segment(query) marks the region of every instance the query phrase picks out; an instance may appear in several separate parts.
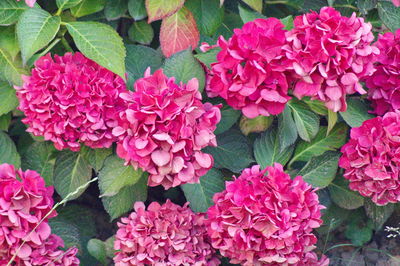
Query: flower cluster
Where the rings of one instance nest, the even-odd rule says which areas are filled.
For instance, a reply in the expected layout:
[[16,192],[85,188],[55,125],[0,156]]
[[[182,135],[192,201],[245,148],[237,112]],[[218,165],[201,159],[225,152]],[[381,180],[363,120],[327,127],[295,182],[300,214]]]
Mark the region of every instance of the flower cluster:
[[213,165],[213,156],[200,151],[207,146],[216,146],[216,139],[213,132],[216,128],[216,124],[221,120],[220,108],[209,103],[202,103],[197,79],[190,80],[187,84],[176,84],[174,78],[169,78],[164,75],[162,70],[158,70],[152,75],[149,68],[145,74],[144,78],[137,80],[135,84],[135,92],[128,92],[120,95],[127,102],[128,108],[119,114],[118,126],[114,128],[113,134],[121,139],[117,146],[117,154],[135,167],[140,167],[149,173],[148,185],[152,186],[163,185],[166,189],[185,183],[199,182],[199,178],[205,174]]
[[235,109],[241,110],[246,117],[253,118],[260,115],[266,116],[280,114],[285,107],[286,102],[291,98],[288,95],[288,82],[286,78],[285,72],[289,66],[283,55],[282,47],[286,42],[284,26],[277,18],[270,18],[268,19],[259,19],[246,23],[242,29],[235,29],[232,37],[227,41],[221,36],[217,42],[221,49],[217,56],[217,62],[212,64],[211,75],[208,80],[207,90],[209,97],[214,97],[219,96],[226,99],[227,103]]
[[400,7],[400,0],[392,0],[393,5],[397,6],[395,7]]
[[[52,196],[53,192],[53,187],[46,187],[43,179],[34,171],[28,170],[24,172],[20,170],[16,171],[13,165],[3,164],[0,167],[0,264],[5,266],[16,253],[15,264],[20,265],[79,265],[79,261],[75,256],[77,252],[77,248],[72,248],[64,252],[65,251],[58,249],[64,245],[62,239],[51,233],[51,229],[48,223],[48,219],[58,215],[54,210],[38,227],[37,224],[51,211],[53,204]],[[20,248],[24,240],[27,242]]]
[[353,190],[358,191],[362,196],[371,197],[372,201],[378,205],[385,205],[389,203],[395,203],[400,201],[400,125],[400,111],[388,112],[382,117],[378,117],[365,121],[359,128],[352,128],[349,142],[341,148],[342,156],[339,161],[339,166],[345,169],[344,177],[350,181],[349,187]]
[[122,218],[118,225],[119,228],[117,232],[114,247],[117,251],[114,261],[116,266],[123,266],[134,265],[138,266],[151,265],[163,265],[168,266],[185,265],[210,266],[219,265],[219,261],[214,250],[209,243],[204,222],[205,219],[204,214],[195,214],[188,208],[187,204],[182,207],[169,201],[162,205],[156,202],[152,202],[145,210],[145,205],[141,202],[136,202],[134,207],[135,211],[130,214],[128,218]]
[[[36,2],[36,0],[25,0],[26,4],[30,7],[34,7],[34,5]],[[18,2],[21,0],[17,0]]]
[[25,117],[22,121],[29,126],[28,131],[37,136],[43,136],[47,140],[51,140],[57,149],[69,148],[73,151],[78,151],[81,143],[93,148],[110,147],[115,140],[111,130],[115,125],[117,113],[124,109],[124,102],[119,98],[119,94],[127,89],[122,78],[101,66],[78,52],[74,54],[67,53],[63,56],[55,56],[53,60],[49,54],[37,60],[31,76],[23,76],[24,83],[22,87],[16,87],[20,104],[19,109],[25,113]]
[[292,180],[289,175],[283,172],[283,167],[279,164],[275,164],[274,167],[268,167],[261,171],[258,165],[244,170],[240,176],[233,181],[226,183],[226,190],[220,193],[215,194],[213,199],[215,205],[209,208],[207,224],[213,247],[219,250],[223,256],[229,257],[232,263],[239,263],[243,265],[308,265],[328,265],[328,261],[325,257],[320,263],[312,251],[317,240],[312,230],[322,224],[320,209],[324,208],[319,203],[317,195],[310,185],[304,182],[301,175]]
[[395,34],[388,32],[379,36],[378,40],[375,45],[381,52],[377,59],[376,72],[371,76],[366,79],[366,84],[369,89],[369,98],[376,114],[381,115],[385,114],[387,112],[400,109],[400,28]]

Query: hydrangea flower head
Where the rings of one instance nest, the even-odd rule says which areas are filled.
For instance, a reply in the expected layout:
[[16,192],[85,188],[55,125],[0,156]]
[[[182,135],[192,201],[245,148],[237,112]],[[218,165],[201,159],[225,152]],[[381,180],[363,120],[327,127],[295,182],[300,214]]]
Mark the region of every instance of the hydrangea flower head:
[[153,265],[176,266],[182,265],[209,266],[215,266],[220,264],[215,252],[208,241],[208,238],[204,224],[204,214],[195,214],[189,209],[187,204],[182,207],[169,201],[162,205],[156,202],[152,202],[146,210],[145,205],[141,202],[136,202],[134,207],[135,211],[130,214],[129,217],[122,218],[118,225],[114,247],[117,251],[114,261],[116,266],[123,266],[134,265],[138,266]]
[[294,93],[298,98],[308,96],[325,102],[326,107],[334,111],[346,111],[346,95],[358,92],[362,94],[366,93],[358,81],[372,74],[374,70],[373,61],[380,50],[370,44],[375,39],[371,31],[372,27],[370,23],[365,23],[363,18],[357,17],[355,13],[350,17],[343,16],[333,8],[324,6],[319,13],[312,12],[296,17],[294,21],[294,28],[287,35],[288,44],[284,48],[288,59],[292,61],[292,65],[294,77],[297,81],[294,88]]
[[254,265],[316,265],[327,265],[326,257],[320,263],[312,251],[317,240],[312,232],[314,228],[318,228],[322,223],[320,210],[324,207],[319,202],[318,197],[314,189],[299,176],[292,180],[289,175],[284,172],[282,165],[276,164],[263,170],[257,165],[243,170],[242,174],[233,181],[226,182],[226,190],[214,195],[214,205],[208,209],[208,232],[214,248],[219,249],[222,255],[231,259],[231,263],[240,264],[247,266]]
[[350,181],[349,185],[350,189],[357,191],[363,196],[371,198],[373,202],[379,205],[385,205],[389,203],[396,203],[400,201],[400,144],[400,110],[393,112],[388,112],[382,117],[378,117],[367,120],[359,127],[351,129],[350,140],[341,148],[342,156],[339,161],[339,166],[345,170],[344,177]]
[[186,84],[176,84],[174,78],[169,78],[165,76],[162,70],[157,70],[153,75],[148,68],[144,77],[135,82],[135,92],[128,92],[120,95],[128,104],[127,110],[120,113],[117,127],[113,129],[113,134],[120,138],[117,148],[117,154],[135,167],[140,167],[149,173],[148,185],[152,186],[163,185],[166,189],[185,183],[192,183],[199,182],[199,178],[205,174],[213,165],[213,160],[212,156],[201,151],[206,146],[216,146],[216,138],[213,132],[221,117],[219,106],[214,106],[209,103],[202,103],[197,79],[192,79]]
[[217,62],[212,64],[211,74],[208,79],[207,90],[209,96],[214,97],[219,96],[225,99],[229,105],[235,109],[242,110],[243,114],[249,118],[253,118],[262,115],[267,116],[281,113],[290,97],[288,95],[288,83],[285,73],[289,65],[283,56],[282,46],[286,43],[284,26],[277,18],[269,18],[267,19],[258,19],[246,23],[242,29],[235,29],[232,37],[227,42],[223,37],[219,37],[218,44],[221,49],[217,56]]
[[120,93],[126,90],[125,84],[122,78],[101,66],[78,52],[74,54],[67,53],[63,56],[55,55],[54,61],[49,53],[37,60],[30,76],[23,76],[24,83],[22,87],[16,87],[20,104],[19,109],[25,113],[25,117],[22,121],[29,126],[27,130],[37,136],[44,136],[45,140],[51,140],[57,149],[69,148],[73,151],[78,151],[81,143],[93,148],[110,147],[115,140],[111,130],[115,125],[116,114],[124,108],[124,102],[119,97]]

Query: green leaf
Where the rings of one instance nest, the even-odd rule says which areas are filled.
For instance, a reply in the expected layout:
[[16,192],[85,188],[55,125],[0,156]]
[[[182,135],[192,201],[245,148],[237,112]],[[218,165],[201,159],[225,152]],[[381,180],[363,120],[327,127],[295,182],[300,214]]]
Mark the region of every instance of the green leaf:
[[73,16],[77,18],[96,13],[104,9],[106,2],[106,0],[82,0],[82,2],[76,6],[70,9]]
[[105,16],[108,21],[115,20],[119,19],[120,18],[125,14],[128,9],[128,0],[107,0],[106,5],[104,10]]
[[349,189],[349,183],[344,177],[339,175],[328,187],[331,197],[332,201],[342,208],[352,210],[352,209],[356,209],[364,205],[364,198],[357,192],[353,191]]
[[296,127],[299,135],[303,140],[310,142],[314,138],[318,131],[319,127],[319,117],[314,113],[310,110],[306,104],[297,100],[290,100],[289,103],[289,107],[291,108]]
[[211,68],[211,64],[217,61],[216,56],[217,58],[217,54],[221,51],[220,50],[219,48],[215,48],[206,52],[197,54],[195,56],[200,62],[204,64],[209,68]]
[[267,17],[262,14],[261,14],[258,12],[251,10],[248,9],[239,4],[238,9],[239,7],[239,14],[244,24],[250,21],[254,21],[256,19],[261,18],[265,18]]
[[[77,190],[77,188],[87,183],[91,179],[92,173],[92,169],[85,159],[83,157],[82,153],[77,153],[67,150],[66,150],[59,153],[56,159],[54,171],[54,185],[57,192],[63,199],[69,194]],[[84,188],[77,193],[71,197],[69,197],[69,201],[77,198],[83,193],[86,188]]]
[[0,80],[2,79],[7,81],[12,84],[20,86],[22,83],[21,74],[27,73],[26,72],[22,67],[22,63],[20,58],[19,57],[15,58],[11,58],[13,57],[5,50],[0,47]]
[[221,172],[213,168],[200,178],[200,183],[192,184],[188,184],[180,185],[183,191],[188,202],[190,202],[190,208],[195,212],[206,212],[208,208],[213,205],[213,195],[224,190],[225,188],[224,176]]
[[11,58],[15,58],[20,51],[17,38],[15,32],[15,27],[13,26],[10,26],[6,27],[0,27],[0,48],[6,51],[10,54]]
[[185,50],[175,54],[169,58],[166,59],[164,65],[163,69],[165,74],[170,77],[175,77],[176,82],[181,82],[186,83],[193,78],[197,78],[199,82],[199,91],[202,92],[204,88],[205,84],[205,74],[203,69],[199,62],[196,60],[190,50]]
[[314,187],[323,188],[327,186],[331,183],[335,176],[338,168],[338,161],[341,154],[337,152],[329,151],[320,156],[312,158],[298,173],[298,175],[303,176],[303,180],[310,184]]
[[47,186],[53,186],[53,173],[55,162],[56,154],[56,150],[51,142],[34,142],[27,150],[22,157],[22,169],[26,170],[29,169],[34,170],[40,174],[44,179]]
[[323,116],[327,116],[328,114],[328,110],[325,105],[324,102],[317,100],[312,100],[306,97],[301,100],[306,103],[311,110],[315,113]]
[[330,110],[328,110],[328,121],[327,134],[331,133],[330,132],[336,124],[338,120],[338,116],[337,112],[334,112]]
[[333,150],[340,148],[346,142],[347,134],[348,127],[344,123],[340,123],[335,126],[327,136],[327,127],[321,127],[316,137],[310,142],[301,141],[296,147],[295,154],[290,163],[297,161],[307,161],[311,159],[311,157],[318,156],[322,154],[326,151]]
[[390,203],[384,206],[379,206],[374,203],[370,200],[369,199],[365,201],[364,209],[365,207],[366,215],[372,220],[375,230],[380,230],[385,223],[393,213],[395,208],[395,204]]
[[218,147],[208,147],[203,150],[207,153],[209,153],[213,156],[215,165],[213,166],[216,168],[225,168],[230,170],[235,173],[238,173],[245,168],[251,163],[254,162],[251,149],[246,137],[243,136],[239,131],[235,130],[229,130],[217,136]]
[[294,25],[293,22],[294,20],[292,15],[290,15],[284,18],[280,19],[283,24],[285,25],[284,29],[286,30],[290,30],[293,29]]
[[225,39],[229,39],[233,34],[233,30],[236,28],[240,28],[243,26],[243,22],[241,18],[238,14],[234,13],[225,13],[224,16],[224,20],[222,24],[218,29],[214,36],[214,39],[218,39],[218,38],[221,34]]
[[278,132],[280,144],[281,151],[285,149],[291,145],[294,144],[297,139],[298,135],[296,127],[292,126],[295,124],[292,115],[291,109],[287,106],[286,106],[283,112],[278,117]]
[[87,245],[88,252],[95,258],[104,265],[105,265],[107,261],[106,252],[106,246],[104,242],[98,239],[90,239]]
[[81,147],[81,152],[84,158],[96,172],[100,171],[104,164],[105,159],[111,155],[112,153],[112,148],[93,149],[86,146]]
[[21,49],[21,53],[24,65],[32,55],[50,43],[53,39],[57,33],[60,27],[61,19],[59,16],[53,16],[46,11],[39,8],[30,8],[23,13],[20,18],[17,25],[16,30],[17,35],[18,39]]
[[129,37],[132,41],[137,42],[141,44],[150,44],[154,37],[154,32],[152,26],[145,21],[139,21],[133,23],[128,32]]
[[106,196],[108,197],[116,195],[121,189],[127,186],[132,186],[140,180],[143,175],[148,176],[140,169],[136,170],[130,165],[125,166],[123,162],[125,161],[114,155],[107,158],[104,163],[104,166],[101,170],[98,175],[99,181],[99,186],[101,194],[101,197]]
[[213,132],[217,135],[222,133],[228,130],[236,123],[242,113],[238,110],[236,110],[227,105],[222,108],[221,113],[221,120],[217,125],[217,129]]
[[211,36],[215,33],[222,23],[224,15],[224,7],[220,8],[218,1],[214,0],[186,0],[185,6],[192,12],[194,16],[201,34]]
[[323,215],[322,217],[323,223],[321,227],[316,229],[318,233],[323,234],[327,234],[327,233],[332,231],[338,227],[346,220],[350,213],[350,211],[345,209],[341,208],[334,204],[332,204],[325,210],[321,210],[323,211]]
[[16,169],[20,168],[21,162],[20,156],[17,152],[17,151],[16,147],[14,143],[8,135],[2,131],[0,131],[0,164],[6,163],[14,165]]
[[78,228],[72,224],[62,221],[55,221],[52,219],[48,221],[51,228],[52,233],[55,234],[63,239],[65,246],[65,248],[76,247],[80,250],[82,248],[80,240],[80,236]]
[[371,10],[375,8],[377,3],[377,0],[358,0],[357,2],[357,6],[361,13],[365,15],[366,14]]
[[126,48],[127,49],[126,66],[128,76],[128,80],[127,85],[128,89],[131,89],[134,81],[142,77],[143,77],[145,71],[149,66],[152,71],[156,70],[162,66],[162,56],[160,52],[153,49],[149,47],[138,45],[127,45]]
[[254,143],[254,154],[256,161],[261,167],[263,169],[268,166],[273,166],[274,163],[279,163],[285,165],[289,160],[292,154],[294,149],[294,145],[284,148],[286,149],[281,149],[280,144],[281,135],[276,132],[279,131],[275,128],[269,128],[266,132],[256,139]]
[[186,0],[146,0],[145,2],[146,8],[148,15],[148,22],[150,23],[154,21],[168,17],[177,12],[183,5],[185,1]]
[[379,16],[382,21],[391,31],[395,31],[400,28],[400,8],[395,7],[391,2],[387,1],[379,1],[377,7]]
[[18,105],[19,104],[15,89],[11,87],[8,83],[0,81],[0,116],[9,112],[15,109]]
[[271,116],[263,116],[261,115],[254,118],[247,118],[246,116],[242,116],[239,125],[241,132],[246,136],[247,136],[251,133],[259,133],[263,132],[269,128],[273,122],[275,117]]
[[350,239],[353,245],[358,246],[362,246],[370,241],[372,237],[373,232],[372,232],[371,228],[370,228],[366,226],[361,226],[356,223],[350,223],[347,227],[345,233],[346,238]]
[[29,8],[24,1],[8,0],[1,0],[0,3],[0,25],[5,26],[10,25],[16,22],[19,18],[19,17],[25,10]]
[[61,10],[64,10],[69,9],[76,6],[82,2],[84,0],[56,0],[57,7]]
[[366,106],[365,102],[358,98],[351,98],[347,99],[347,108],[346,112],[340,112],[340,114],[343,119],[350,127],[357,127],[361,126],[363,122],[374,117],[373,115],[369,114],[367,104]]
[[129,14],[131,15],[133,19],[137,21],[140,20],[141,20],[147,17],[147,12],[145,6],[145,0],[129,0],[128,7]]
[[260,13],[262,12],[263,4],[263,0],[241,0],[253,9]]
[[319,11],[322,7],[327,6],[328,6],[328,4],[326,0],[304,0],[303,9],[305,12],[309,12],[310,10]]
[[112,27],[102,23],[94,22],[70,22],[66,24],[67,28],[79,50],[89,58],[125,79],[125,59],[126,53],[124,45],[121,38],[118,34]]
[[10,125],[12,116],[11,113],[6,113],[8,114],[4,114],[0,116],[0,130],[5,131],[7,132]]
[[136,184],[128,186],[123,187],[115,196],[109,197],[103,197],[102,199],[103,205],[105,209],[110,216],[112,220],[119,217],[125,213],[131,210],[133,207],[134,202],[139,201],[145,201],[147,197],[147,175],[142,175],[142,177]]

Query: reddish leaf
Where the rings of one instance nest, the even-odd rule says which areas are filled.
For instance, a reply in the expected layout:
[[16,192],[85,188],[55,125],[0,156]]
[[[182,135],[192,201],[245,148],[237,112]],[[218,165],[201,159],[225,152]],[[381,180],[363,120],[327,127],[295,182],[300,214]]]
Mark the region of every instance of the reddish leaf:
[[175,13],[182,7],[185,1],[186,0],[146,0],[145,3],[146,8],[148,15],[148,23],[150,23],[157,20],[165,18]]
[[199,32],[193,15],[187,8],[183,7],[178,12],[171,16],[167,18],[163,19],[161,27],[160,36],[160,41],[162,52],[167,58],[177,52],[188,49],[190,46],[193,49],[197,47],[199,40]]

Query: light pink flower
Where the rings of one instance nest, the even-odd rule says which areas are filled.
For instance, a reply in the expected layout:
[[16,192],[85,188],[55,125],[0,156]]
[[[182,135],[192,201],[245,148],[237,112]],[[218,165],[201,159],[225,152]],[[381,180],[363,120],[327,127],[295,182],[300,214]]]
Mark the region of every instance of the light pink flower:
[[34,68],[30,77],[23,76],[24,84],[22,88],[16,87],[17,95],[20,101],[19,109],[25,113],[25,117],[22,121],[29,126],[28,131],[37,136],[43,136],[47,140],[51,140],[57,149],[69,148],[73,151],[78,151],[81,143],[93,148],[110,147],[115,140],[111,132],[116,122],[116,114],[124,109],[124,103],[119,97],[120,93],[126,91],[125,83],[122,78],[85,57],[80,53],[67,53],[63,56],[55,56],[53,60],[49,54],[37,60]]
[[212,246],[220,251],[222,255],[231,259],[231,263],[240,264],[247,266],[274,265],[291,265],[314,266],[327,265],[325,257],[322,262],[318,262],[315,254],[311,252],[315,247],[317,240],[312,232],[314,228],[318,228],[322,223],[320,210],[325,207],[319,204],[318,196],[313,188],[303,181],[302,177],[298,176],[292,180],[289,175],[284,172],[282,166],[276,163],[273,167],[267,167],[264,171],[257,165],[243,170],[242,174],[233,181],[226,182],[226,190],[213,196],[214,206],[210,207],[207,212],[208,218],[207,222],[209,235],[212,241]]
[[149,68],[145,74],[144,78],[137,80],[135,84],[135,92],[128,92],[120,95],[128,104],[127,110],[119,114],[118,126],[114,128],[113,134],[120,138],[117,148],[117,154],[135,167],[140,167],[149,173],[148,185],[152,186],[163,185],[166,189],[182,184],[199,182],[199,178],[205,174],[213,165],[213,160],[212,156],[201,151],[206,146],[216,146],[216,138],[213,132],[221,117],[219,106],[201,102],[202,97],[198,89],[198,79],[191,79],[187,84],[176,84],[174,78],[167,78],[161,70],[157,70],[152,76]]
[[114,247],[117,252],[114,261],[116,266],[127,266],[132,265],[139,266],[150,265],[177,266],[181,265],[210,266],[220,265],[214,249],[209,245],[209,241],[204,224],[204,214],[194,214],[188,207],[188,203],[182,207],[169,201],[162,205],[156,202],[152,202],[146,210],[143,202],[136,202],[134,207],[135,211],[125,218],[121,218],[121,222],[117,223],[119,228],[117,232]]
[[212,64],[210,76],[208,77],[207,92],[210,97],[214,97],[219,96],[225,99],[229,105],[236,109],[241,110],[246,117],[253,118],[260,115],[266,116],[279,114],[284,110],[286,102],[291,98],[288,95],[288,82],[284,73],[288,66],[288,62],[283,56],[282,46],[286,43],[284,26],[277,18],[270,18],[268,19],[259,19],[246,23],[242,29],[235,29],[232,37],[227,41],[221,36],[217,42],[221,49],[217,56],[217,62]]
[[369,197],[378,205],[385,205],[389,203],[396,203],[400,201],[400,182],[399,178],[400,174],[400,110],[394,112],[388,112],[382,117],[378,117],[365,121],[360,127],[351,129],[350,140],[341,148],[342,156],[339,161],[339,166],[345,169],[344,177],[350,181],[349,188],[359,192],[362,196]]
[[377,48],[381,51],[379,56],[377,57],[376,72],[371,76],[366,79],[366,84],[369,89],[368,94],[373,107],[375,114],[382,115],[389,111],[400,109],[400,29],[395,32],[397,33],[388,32],[379,36],[378,40],[375,44]]
[[400,0],[392,0],[392,2],[396,7],[400,7]]
[[343,16],[332,7],[323,7],[319,13],[313,12],[296,17],[294,21],[294,28],[287,35],[288,44],[284,47],[288,59],[292,61],[293,74],[296,81],[294,92],[296,97],[310,96],[315,99],[325,102],[326,107],[334,111],[346,111],[346,95],[356,93],[365,94],[364,90],[359,82],[363,78],[372,74],[374,70],[373,64],[375,56],[380,53],[378,49],[370,44],[375,39],[371,31],[372,27],[370,23],[365,23],[363,18],[357,17],[355,13],[349,18]]
[[[34,5],[36,2],[36,0],[25,0],[26,4],[30,7],[34,7]],[[18,2],[21,0],[17,0]]]

